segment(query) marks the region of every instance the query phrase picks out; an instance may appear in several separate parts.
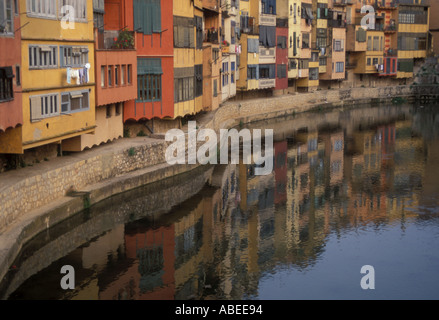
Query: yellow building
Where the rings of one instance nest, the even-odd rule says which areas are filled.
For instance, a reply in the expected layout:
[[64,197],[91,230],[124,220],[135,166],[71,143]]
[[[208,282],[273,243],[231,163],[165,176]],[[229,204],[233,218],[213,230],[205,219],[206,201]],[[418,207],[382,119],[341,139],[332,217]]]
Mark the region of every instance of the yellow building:
[[[298,6],[298,14],[300,13],[299,17],[301,30],[300,31],[300,36],[298,39],[298,54],[299,58],[298,63],[298,76],[297,87],[302,88],[302,90],[307,91],[309,87],[313,87],[317,84],[318,85],[318,74],[319,62],[311,61],[312,22],[315,18],[312,12],[312,0],[302,0],[299,8]],[[314,73],[311,79],[309,79],[310,73],[310,61],[313,70],[317,69],[317,82],[316,84],[316,78]]]
[[15,130],[15,137],[7,137],[21,144],[14,147],[16,153],[24,153],[24,150],[50,144],[60,144],[66,139],[86,134],[93,134],[95,130],[95,82],[93,16],[93,6],[92,1],[79,1],[73,5],[76,10],[74,21],[68,14],[65,18],[59,1],[53,0],[45,1],[46,6],[35,6],[33,1],[20,0],[19,4],[21,15],[22,56],[23,122],[22,130]]
[[239,14],[240,20],[241,35],[239,44],[241,49],[239,72],[239,78],[237,82],[237,90],[245,91],[250,90],[254,90],[259,88],[259,30],[255,16],[252,16],[251,9],[252,2],[241,1]]
[[398,67],[397,78],[409,78],[413,76],[414,59],[421,58],[425,58],[427,55],[427,47],[429,28],[429,11],[430,9],[426,1],[412,0],[407,0],[398,5]]
[[301,0],[288,0],[289,20],[289,25],[288,56],[289,60],[288,77],[290,79],[294,79],[298,78],[299,50],[299,39],[301,31],[301,16],[300,12]]
[[[203,101],[202,92],[199,95],[199,90],[195,90],[195,79],[200,70],[202,71],[203,58],[202,45],[202,28],[203,18],[202,9],[203,5],[201,0],[182,0],[173,2],[174,28],[174,81],[177,86],[176,91],[182,93],[174,97],[174,117],[183,117],[189,114],[194,114],[202,110]],[[201,32],[201,39],[197,33]]]

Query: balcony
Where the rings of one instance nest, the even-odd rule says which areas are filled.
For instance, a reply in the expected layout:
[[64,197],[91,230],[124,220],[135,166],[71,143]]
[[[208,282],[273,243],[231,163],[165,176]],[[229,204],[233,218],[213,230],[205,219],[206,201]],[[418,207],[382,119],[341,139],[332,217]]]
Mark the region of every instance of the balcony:
[[336,7],[345,7],[345,6],[353,4],[353,0],[333,0],[333,6]]
[[219,44],[219,33],[218,29],[214,28],[210,28],[212,29],[205,30],[204,35],[204,42],[215,44]]
[[135,99],[137,96],[137,54],[135,44],[134,33],[127,31],[106,31],[97,37],[96,62],[96,106],[101,106]]
[[221,0],[221,3],[222,15],[226,17],[232,16],[236,16],[238,14],[237,5],[235,0]]
[[98,32],[96,37],[97,41],[97,49],[100,50],[114,50],[112,49],[122,50],[126,49],[130,50],[135,49],[135,39],[133,31],[121,30],[106,30],[103,32]]
[[334,28],[346,28],[347,25],[345,20],[328,20],[328,26]]
[[217,0],[202,0],[203,9],[206,9],[214,12],[219,13],[220,8],[219,3],[221,1]]
[[276,15],[271,14],[267,14],[261,13],[260,15],[259,24],[265,26],[276,26]]
[[260,79],[259,82],[259,89],[261,89],[274,88],[276,84],[276,79]]
[[377,2],[375,6],[376,9],[385,10],[396,10],[398,5],[398,1],[396,0],[377,0]]
[[426,6],[430,6],[430,0],[398,0],[400,6],[401,5],[409,5]]

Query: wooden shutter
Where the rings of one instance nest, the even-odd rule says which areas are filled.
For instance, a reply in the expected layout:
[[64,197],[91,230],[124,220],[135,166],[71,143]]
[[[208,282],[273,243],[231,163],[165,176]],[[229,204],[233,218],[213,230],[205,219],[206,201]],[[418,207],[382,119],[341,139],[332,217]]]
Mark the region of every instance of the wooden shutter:
[[31,122],[35,122],[39,121],[42,117],[42,110],[41,97],[39,96],[35,96],[37,97],[30,97],[30,106],[31,118]]
[[152,0],[151,8],[152,18],[152,31],[155,32],[161,32],[161,9],[160,0]]

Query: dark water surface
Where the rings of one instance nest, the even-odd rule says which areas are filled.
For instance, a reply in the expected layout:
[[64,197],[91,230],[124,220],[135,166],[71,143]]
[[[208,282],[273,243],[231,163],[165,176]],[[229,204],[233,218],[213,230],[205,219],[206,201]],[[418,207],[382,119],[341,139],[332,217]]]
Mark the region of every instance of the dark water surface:
[[[307,114],[254,124],[253,128],[273,128],[275,132],[275,167],[272,175],[257,177],[251,164],[203,166],[187,174],[116,196],[42,233],[24,247],[13,267],[0,286],[2,299],[439,299],[439,106],[418,106],[404,105],[371,107]],[[62,291],[60,270],[64,264],[75,267],[76,285],[75,290]],[[375,270],[375,290],[363,290],[360,285],[363,265],[372,265]]]

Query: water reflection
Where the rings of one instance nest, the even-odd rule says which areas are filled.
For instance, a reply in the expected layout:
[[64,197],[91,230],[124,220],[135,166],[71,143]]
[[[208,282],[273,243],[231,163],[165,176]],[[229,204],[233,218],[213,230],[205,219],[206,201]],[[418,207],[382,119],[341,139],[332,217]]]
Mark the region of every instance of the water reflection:
[[[66,226],[30,245],[17,263],[18,269],[9,274],[5,292],[12,299],[201,299],[382,298],[439,298],[439,281],[435,273],[439,266],[438,204],[439,200],[439,140],[437,108],[404,106],[357,109],[307,115],[262,125],[276,127],[274,170],[272,175],[257,177],[251,165],[220,165],[205,171],[198,171],[163,186],[162,192],[156,187],[122,195],[97,207],[74,223],[75,227],[65,238]],[[361,265],[373,263],[380,272],[380,290],[366,296],[359,287]],[[64,292],[59,287],[61,265],[75,266],[77,285],[76,290]],[[69,246],[65,245],[66,239],[79,239]],[[36,260],[45,260],[47,265],[37,266]],[[48,254],[58,248],[59,256]]]

